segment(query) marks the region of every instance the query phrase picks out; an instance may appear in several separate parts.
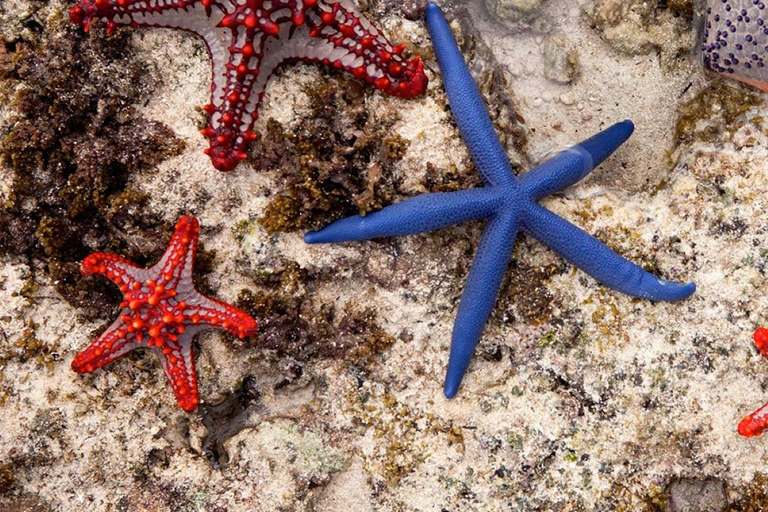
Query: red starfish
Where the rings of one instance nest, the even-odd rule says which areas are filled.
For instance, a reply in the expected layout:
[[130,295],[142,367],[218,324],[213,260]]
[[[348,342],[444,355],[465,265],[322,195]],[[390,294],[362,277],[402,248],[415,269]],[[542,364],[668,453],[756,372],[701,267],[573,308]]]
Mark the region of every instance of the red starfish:
[[[768,402],[765,405],[743,418],[738,426],[738,431],[740,435],[747,437],[759,436],[768,426]],[[760,327],[754,332],[753,337],[756,345],[763,357],[768,358],[768,329]]]
[[150,347],[157,353],[180,407],[188,413],[196,409],[199,399],[192,344],[194,336],[200,331],[212,328],[223,329],[241,338],[256,334],[258,326],[255,320],[244,312],[223,302],[202,295],[195,290],[192,280],[192,269],[196,253],[199,234],[199,222],[194,216],[184,216],[178,221],[173,235],[161,260],[151,268],[143,269],[119,255],[108,253],[94,253],[85,258],[80,266],[83,275],[102,274],[117,284],[124,295],[121,315],[93,343],[75,357],[72,363],[73,370],[80,374],[91,372],[137,348]]
[[393,46],[373,24],[358,12],[350,0],[82,0],[70,10],[71,20],[89,30],[92,19],[106,19],[108,33],[118,25],[146,26],[177,28],[193,32],[204,38],[213,61],[211,103],[203,108],[210,116],[209,124],[202,132],[211,142],[206,152],[217,169],[228,172],[246,157],[245,149],[256,137],[252,129],[258,116],[257,110],[268,80],[275,68],[283,62],[298,60],[328,64],[347,71],[388,94],[403,97],[412,97],[420,94],[426,89],[427,81],[419,56],[407,61],[401,57],[405,45]]

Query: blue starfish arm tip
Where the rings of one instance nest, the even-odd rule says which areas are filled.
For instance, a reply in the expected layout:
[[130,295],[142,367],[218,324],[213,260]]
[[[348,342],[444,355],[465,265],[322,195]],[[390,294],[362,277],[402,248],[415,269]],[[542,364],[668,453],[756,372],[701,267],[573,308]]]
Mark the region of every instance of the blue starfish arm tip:
[[308,244],[313,244],[322,243],[321,239],[320,241],[319,231],[312,231],[305,233],[305,234],[303,238],[304,242]]
[[337,221],[318,231],[307,233],[304,238],[306,243],[326,243],[367,240],[377,238],[410,235],[440,229],[472,220],[476,220],[490,216],[498,207],[502,198],[490,188],[476,188],[456,192],[423,194],[389,206],[379,211],[363,216],[357,215]]
[[695,290],[695,283],[682,284],[664,280],[646,271],[613,251],[601,241],[569,222],[535,203],[526,206],[523,223],[526,232],[551,248],[561,256],[605,285],[624,293],[641,298],[659,301],[676,301],[689,297]]
[[696,290],[696,285],[692,281],[685,284],[660,279],[656,277],[656,282],[650,282],[637,289],[635,293],[627,292],[632,295],[652,300],[663,301],[677,301],[685,299],[692,295]]
[[593,136],[580,144],[580,147],[587,151],[591,155],[593,162],[593,167],[597,166],[609,156],[622,144],[631,136],[634,130],[634,123],[630,120],[624,120]]
[[447,377],[444,388],[444,395],[447,399],[451,399],[455,397],[458,391],[460,383],[460,379],[459,381],[449,380]]
[[558,154],[522,176],[519,180],[520,185],[535,202],[546,196],[559,191],[581,180],[598,166],[614,152],[630,137],[634,130],[634,124],[629,119],[615,124],[584,141]]
[[440,9],[436,3],[432,2],[428,2],[426,9],[426,16],[428,19],[431,15],[433,17],[437,15],[440,15],[441,13]]
[[446,372],[444,386],[444,396],[449,399],[454,397],[458,391],[471,362],[478,339],[471,340],[463,342],[458,342],[455,338],[452,342],[449,360]]

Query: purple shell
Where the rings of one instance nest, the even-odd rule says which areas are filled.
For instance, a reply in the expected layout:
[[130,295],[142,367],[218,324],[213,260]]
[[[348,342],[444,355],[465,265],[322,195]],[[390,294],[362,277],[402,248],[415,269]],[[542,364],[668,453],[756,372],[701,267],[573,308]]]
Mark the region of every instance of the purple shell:
[[768,91],[768,24],[768,0],[706,0],[703,4],[703,13],[700,48],[704,65],[707,69],[750,84]]

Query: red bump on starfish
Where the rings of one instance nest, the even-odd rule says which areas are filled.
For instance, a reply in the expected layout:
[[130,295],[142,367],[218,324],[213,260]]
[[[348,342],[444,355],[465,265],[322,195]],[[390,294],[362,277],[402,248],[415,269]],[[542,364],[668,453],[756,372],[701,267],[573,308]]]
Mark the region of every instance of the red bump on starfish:
[[[759,436],[768,426],[768,402],[762,407],[743,418],[738,426],[738,433],[745,437],[750,437]],[[768,329],[761,327],[754,332],[753,337],[756,346],[764,358],[768,359]]]
[[256,321],[246,313],[224,302],[204,296],[195,290],[192,280],[192,269],[197,250],[200,225],[195,217],[185,215],[178,221],[173,235],[161,260],[149,269],[142,269],[119,255],[108,253],[94,253],[85,258],[81,264],[81,272],[85,275],[102,274],[117,284],[124,296],[121,314],[91,345],[77,355],[72,362],[72,369],[79,374],[92,372],[137,348],[151,347],[158,356],[180,407],[187,412],[195,410],[199,402],[199,398],[192,343],[194,336],[200,331],[213,328],[225,330],[241,338],[257,334],[258,327]]
[[70,19],[88,31],[94,19],[106,20],[108,31],[118,25],[178,28],[196,33],[206,41],[212,61],[211,103],[204,109],[209,115],[209,129],[204,132],[210,143],[207,153],[216,168],[223,171],[233,170],[241,160],[251,140],[246,134],[251,131],[258,116],[258,108],[268,80],[277,66],[284,62],[300,60],[308,62],[329,64],[338,69],[343,69],[388,94],[400,97],[412,97],[424,93],[428,81],[418,56],[408,61],[401,57],[403,46],[393,46],[370,21],[358,12],[351,0],[81,0],[70,9]]

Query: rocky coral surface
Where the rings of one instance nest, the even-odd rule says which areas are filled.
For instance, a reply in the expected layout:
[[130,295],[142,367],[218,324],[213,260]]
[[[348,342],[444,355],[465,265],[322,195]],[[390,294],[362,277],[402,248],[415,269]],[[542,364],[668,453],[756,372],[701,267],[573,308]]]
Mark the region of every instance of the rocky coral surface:
[[[750,333],[768,320],[768,128],[765,95],[742,84],[710,80],[693,63],[690,1],[489,1],[445,6],[517,171],[626,117],[637,124],[635,136],[586,181],[545,202],[547,207],[600,237],[623,255],[666,278],[697,282],[698,292],[682,304],[654,304],[609,291],[528,237],[519,240],[499,300],[458,397],[447,402],[441,392],[453,316],[482,226],[469,224],[422,236],[331,246],[306,246],[301,233],[351,213],[370,211],[421,192],[455,190],[479,183],[446,104],[424,24],[387,0],[361,2],[361,8],[431,68],[427,95],[407,101],[384,96],[334,71],[299,64],[286,66],[268,85],[250,157],[231,174],[218,173],[202,153],[205,141],[193,128],[204,125],[210,70],[203,42],[181,31],[117,29],[109,38],[98,25],[86,36],[68,22],[66,1],[6,0],[0,3],[0,405],[0,510],[232,511],[661,511],[760,511],[768,500],[767,439],[743,439],[735,431],[740,418],[766,401],[768,366],[753,347]],[[89,251],[109,250],[149,265],[160,255],[176,220],[184,212],[198,216],[202,226],[197,288],[247,310],[260,321],[260,334],[244,341],[214,332],[202,333],[196,346],[202,405],[193,415],[178,410],[155,357],[139,351],[87,377],[73,373],[68,364],[115,316],[120,294],[107,282],[77,274],[77,264]]]

